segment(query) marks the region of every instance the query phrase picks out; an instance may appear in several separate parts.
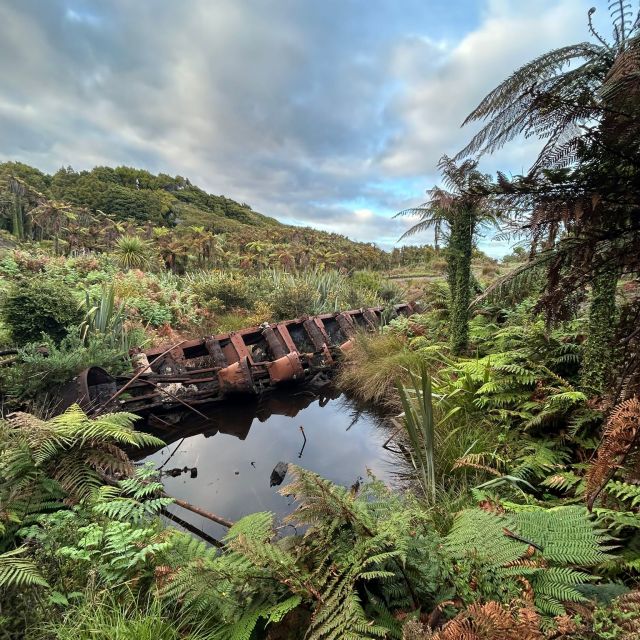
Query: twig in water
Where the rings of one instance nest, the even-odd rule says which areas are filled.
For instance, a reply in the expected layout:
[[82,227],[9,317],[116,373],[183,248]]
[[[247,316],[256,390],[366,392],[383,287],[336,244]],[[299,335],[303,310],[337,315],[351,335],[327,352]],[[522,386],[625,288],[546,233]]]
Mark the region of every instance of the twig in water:
[[299,453],[298,458],[301,458],[305,447],[307,442],[307,440],[303,426],[301,425],[299,428],[302,434],[304,439],[303,444],[301,448]]
[[157,471],[159,471],[163,469],[169,461],[175,454],[179,448],[183,443],[185,439],[184,437],[183,437],[169,456],[161,465],[157,467]]
[[191,533],[199,537],[210,544],[219,548],[223,548],[224,544],[200,529],[176,515],[166,509],[161,510],[162,515],[179,525]]

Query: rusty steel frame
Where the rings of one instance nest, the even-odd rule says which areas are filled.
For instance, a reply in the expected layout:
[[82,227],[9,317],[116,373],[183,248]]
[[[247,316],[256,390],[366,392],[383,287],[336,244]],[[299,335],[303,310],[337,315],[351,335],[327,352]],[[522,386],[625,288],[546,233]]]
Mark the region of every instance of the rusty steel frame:
[[[146,350],[132,352],[132,356],[144,354],[150,366],[131,377],[113,378],[106,372],[96,367],[83,371],[67,393],[68,400],[76,401],[89,411],[118,409],[146,415],[152,412],[167,411],[185,404],[201,404],[220,401],[236,394],[256,395],[287,382],[299,382],[313,374],[330,369],[335,366],[339,354],[348,351],[358,330],[373,331],[381,324],[384,308],[378,307],[309,316],[248,328],[233,332],[184,341],[168,349],[166,345]],[[409,303],[394,306],[395,315],[410,315],[416,311],[415,304]],[[155,392],[150,392],[145,379],[153,382]]]

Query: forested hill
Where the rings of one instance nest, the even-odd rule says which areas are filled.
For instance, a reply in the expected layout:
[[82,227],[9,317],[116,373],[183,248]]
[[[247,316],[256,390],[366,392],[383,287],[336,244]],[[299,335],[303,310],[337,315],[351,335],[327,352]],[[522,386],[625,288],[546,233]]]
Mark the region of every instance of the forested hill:
[[254,211],[248,204],[237,202],[230,198],[209,194],[182,176],[155,175],[145,170],[122,166],[114,168],[101,166],[88,171],[75,171],[70,167],[62,168],[53,175],[48,175],[31,166],[16,162],[0,163],[0,181],[5,184],[9,177],[17,177],[47,197],[87,208],[94,212],[100,211],[121,220],[131,220],[169,226],[182,223],[199,225],[217,232],[236,230],[238,225],[267,226],[281,225],[277,220]]
[[51,244],[55,253],[71,255],[88,251],[105,252],[113,250],[119,239],[134,236],[152,244],[168,266],[177,271],[212,266],[298,269],[315,268],[343,268],[347,269],[382,268],[388,263],[389,255],[372,244],[352,241],[342,235],[284,224],[226,196],[209,194],[182,176],[154,175],[147,171],[128,167],[97,167],[89,171],[76,171],[69,167],[50,175],[17,161],[0,164],[0,232],[9,233],[17,240]]

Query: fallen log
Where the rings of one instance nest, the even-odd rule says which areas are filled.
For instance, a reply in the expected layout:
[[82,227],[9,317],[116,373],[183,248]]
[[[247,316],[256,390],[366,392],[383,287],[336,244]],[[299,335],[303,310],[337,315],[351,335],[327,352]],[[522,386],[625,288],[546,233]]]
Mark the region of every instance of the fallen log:
[[175,504],[184,508],[221,525],[228,528],[232,527],[234,523],[213,513],[207,511],[180,499],[174,498],[165,494],[166,497],[171,497],[174,501]]

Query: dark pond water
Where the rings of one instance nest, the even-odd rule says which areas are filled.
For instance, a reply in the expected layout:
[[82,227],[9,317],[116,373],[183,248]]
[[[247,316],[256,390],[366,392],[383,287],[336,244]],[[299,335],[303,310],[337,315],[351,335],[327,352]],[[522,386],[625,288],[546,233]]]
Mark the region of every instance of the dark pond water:
[[[251,512],[269,510],[282,517],[292,510],[291,499],[280,495],[277,486],[270,486],[270,477],[275,466],[280,462],[298,464],[344,486],[350,486],[370,470],[382,481],[391,481],[394,463],[392,455],[383,446],[392,431],[384,419],[370,411],[358,409],[351,401],[334,391],[329,396],[318,397],[306,392],[272,395],[258,402],[248,401],[209,412],[209,420],[176,425],[172,430],[164,426],[157,433],[170,445],[145,457],[161,468],[167,493],[231,520],[236,520]],[[198,528],[216,537],[224,535],[224,529],[204,518],[178,507],[173,507],[172,511]],[[192,468],[198,469],[196,477],[192,477]],[[282,486],[290,479],[287,475]],[[189,470],[180,474],[186,466]]]

